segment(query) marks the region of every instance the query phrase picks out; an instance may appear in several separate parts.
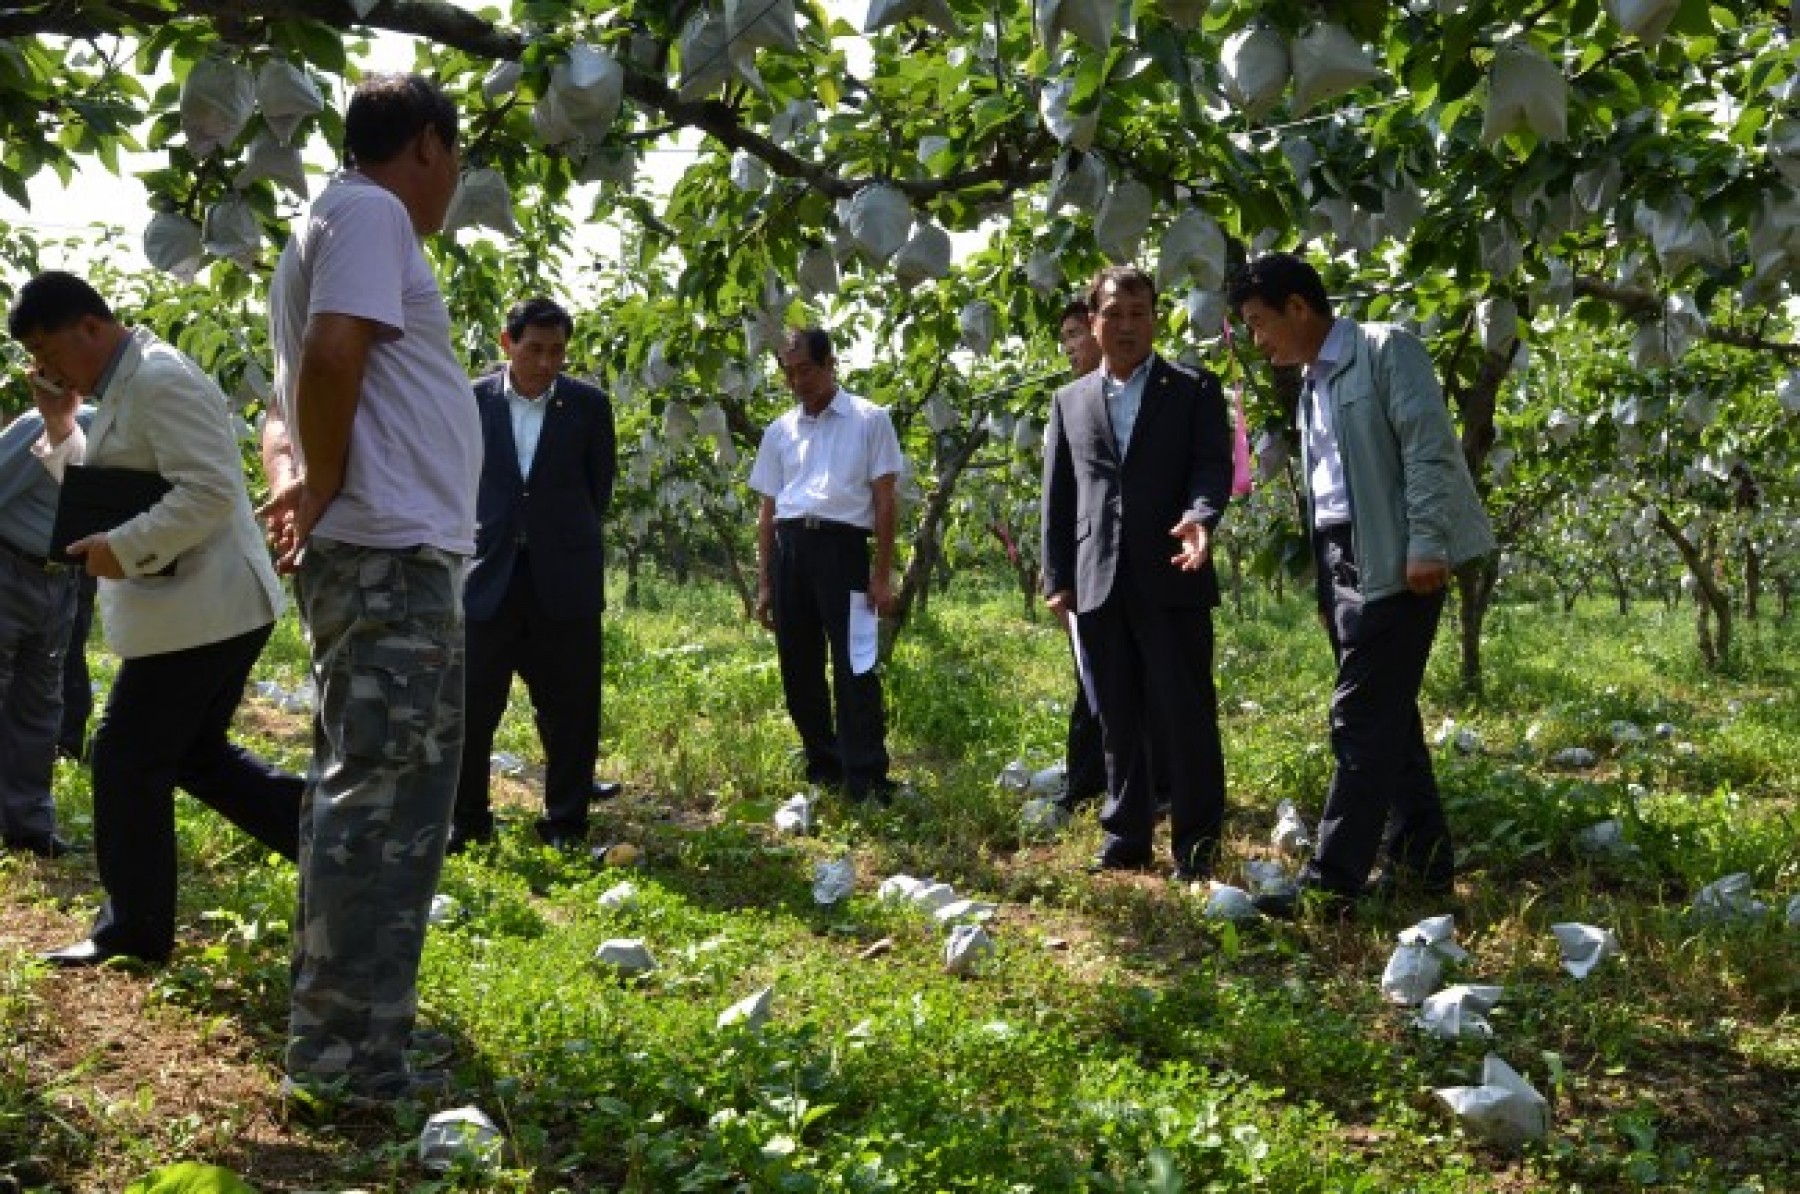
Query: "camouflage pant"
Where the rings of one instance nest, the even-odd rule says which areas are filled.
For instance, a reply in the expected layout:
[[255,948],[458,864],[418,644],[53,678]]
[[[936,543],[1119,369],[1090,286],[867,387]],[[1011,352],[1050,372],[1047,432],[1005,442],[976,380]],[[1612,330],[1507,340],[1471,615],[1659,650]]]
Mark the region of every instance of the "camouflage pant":
[[297,1082],[344,1080],[354,1093],[379,1096],[404,1088],[408,1076],[403,1053],[417,1010],[417,978],[430,905],[440,872],[456,784],[463,730],[464,654],[461,560],[433,549],[398,550],[367,548],[314,538],[295,579],[295,593],[311,647],[317,702],[314,723],[314,755],[301,811],[299,900],[296,923],[287,1070]]

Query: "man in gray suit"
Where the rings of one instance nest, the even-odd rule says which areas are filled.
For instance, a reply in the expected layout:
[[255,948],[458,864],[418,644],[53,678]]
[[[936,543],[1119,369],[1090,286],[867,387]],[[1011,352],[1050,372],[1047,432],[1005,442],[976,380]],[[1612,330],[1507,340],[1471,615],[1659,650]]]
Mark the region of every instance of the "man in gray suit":
[[1043,589],[1054,614],[1071,613],[1097,694],[1108,773],[1107,794],[1100,817],[1105,842],[1090,870],[1142,870],[1151,864],[1155,805],[1147,757],[1154,755],[1169,784],[1174,877],[1185,882],[1207,876],[1215,862],[1223,821],[1225,780],[1213,682],[1211,610],[1220,600],[1209,547],[1230,495],[1232,460],[1226,407],[1217,377],[1172,366],[1155,354],[1156,294],[1152,278],[1134,267],[1108,267],[1096,277],[1089,298],[1092,328],[1103,355],[1102,367],[1059,391],[1054,400],[1046,440],[1043,504]]

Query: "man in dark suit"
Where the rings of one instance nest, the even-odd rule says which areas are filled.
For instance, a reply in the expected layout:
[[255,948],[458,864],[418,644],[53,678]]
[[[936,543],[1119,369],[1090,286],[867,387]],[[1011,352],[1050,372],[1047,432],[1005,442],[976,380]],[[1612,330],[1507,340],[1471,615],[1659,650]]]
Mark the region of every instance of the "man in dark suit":
[[1097,696],[1108,770],[1108,792],[1100,817],[1105,840],[1091,870],[1137,870],[1150,865],[1156,807],[1147,758],[1153,754],[1168,782],[1176,879],[1202,879],[1214,865],[1222,829],[1225,785],[1212,672],[1212,608],[1220,602],[1209,542],[1229,500],[1232,472],[1229,424],[1218,378],[1172,366],[1153,353],[1157,296],[1151,277],[1134,267],[1108,267],[1097,276],[1089,297],[1092,329],[1102,351],[1103,367],[1059,391],[1053,404],[1046,440],[1043,510],[1044,590],[1053,613],[1071,612]]
[[583,845],[600,735],[604,553],[602,526],[613,492],[617,461],[611,404],[604,391],[561,374],[573,323],[561,306],[538,297],[513,307],[500,341],[509,365],[474,384],[485,445],[478,499],[476,552],[465,584],[468,665],[466,734],[449,850],[491,840],[495,826],[489,799],[489,756],[515,673],[526,683],[546,757],[545,816],[536,826],[542,842],[562,850]]

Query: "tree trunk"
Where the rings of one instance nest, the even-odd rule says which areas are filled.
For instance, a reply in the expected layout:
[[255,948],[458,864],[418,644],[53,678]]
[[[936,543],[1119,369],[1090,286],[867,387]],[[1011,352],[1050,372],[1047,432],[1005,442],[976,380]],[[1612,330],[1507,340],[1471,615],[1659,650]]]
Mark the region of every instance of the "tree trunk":
[[1463,689],[1470,694],[1480,694],[1483,683],[1481,664],[1481,637],[1486,615],[1496,588],[1499,572],[1497,557],[1490,556],[1459,569],[1456,576],[1459,597],[1458,618],[1460,661],[1460,678]]
[[626,572],[626,587],[624,597],[624,603],[627,608],[637,607],[640,594],[639,581],[642,550],[640,545],[635,544],[625,550]]
[[1672,542],[1696,583],[1696,600],[1700,606],[1697,627],[1698,646],[1707,669],[1717,671],[1728,665],[1731,657],[1731,597],[1716,576],[1710,553],[1692,542],[1658,505],[1647,502],[1655,510],[1658,529]]
[[976,453],[989,440],[985,426],[968,429],[964,437],[947,456],[940,470],[937,485],[928,497],[917,528],[910,542],[910,554],[891,617],[893,635],[884,637],[883,659],[887,657],[909,618],[915,603],[934,573],[940,554],[939,532],[953,499],[958,481]]
[[724,554],[727,572],[733,587],[739,598],[746,619],[754,619],[756,610],[756,597],[754,588],[747,580],[734,544],[735,526],[722,514],[715,513],[711,519],[716,536]]
[[1744,543],[1744,613],[1747,621],[1755,622],[1758,618],[1759,606],[1762,585],[1761,570],[1761,557],[1754,544],[1748,542]]
[[1630,614],[1630,595],[1628,585],[1623,571],[1615,560],[1607,559],[1606,566],[1613,584],[1618,613],[1622,618]]

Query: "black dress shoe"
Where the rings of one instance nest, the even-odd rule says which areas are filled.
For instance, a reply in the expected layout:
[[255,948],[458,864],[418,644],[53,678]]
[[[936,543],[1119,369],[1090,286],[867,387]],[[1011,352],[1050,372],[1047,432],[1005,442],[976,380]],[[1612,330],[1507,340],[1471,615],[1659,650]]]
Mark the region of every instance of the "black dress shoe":
[[597,779],[592,782],[590,797],[590,803],[598,803],[613,800],[622,795],[624,788],[623,782]]
[[40,954],[40,960],[54,966],[64,968],[84,968],[102,965],[112,960],[122,958],[146,964],[159,964],[166,959],[148,958],[100,945],[90,938],[79,941],[59,949]]
[[6,836],[3,843],[7,849],[24,851],[45,859],[57,859],[81,851],[82,847],[63,839],[55,833],[36,835]]

